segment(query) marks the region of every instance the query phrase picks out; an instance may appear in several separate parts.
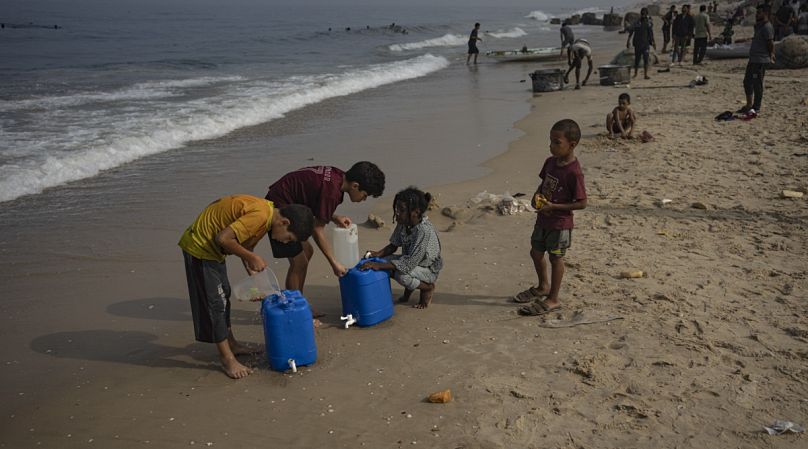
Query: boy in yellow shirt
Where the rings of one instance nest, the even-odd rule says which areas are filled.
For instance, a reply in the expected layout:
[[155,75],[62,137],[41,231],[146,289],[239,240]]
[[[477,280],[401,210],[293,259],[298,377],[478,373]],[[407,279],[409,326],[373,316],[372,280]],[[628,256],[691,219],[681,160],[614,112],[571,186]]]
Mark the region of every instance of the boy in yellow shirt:
[[253,371],[236,360],[236,355],[248,353],[248,349],[238,343],[232,332],[230,322],[230,287],[226,271],[225,256],[232,254],[241,258],[247,273],[251,275],[264,270],[268,266],[263,258],[253,252],[254,246],[269,232],[272,239],[282,242],[304,241],[311,236],[314,222],[313,214],[308,207],[300,205],[289,205],[277,210],[271,201],[248,195],[233,195],[218,199],[205,208],[193,224],[186,229],[178,243],[183,251],[196,340],[216,344],[225,373],[234,380],[248,376]]

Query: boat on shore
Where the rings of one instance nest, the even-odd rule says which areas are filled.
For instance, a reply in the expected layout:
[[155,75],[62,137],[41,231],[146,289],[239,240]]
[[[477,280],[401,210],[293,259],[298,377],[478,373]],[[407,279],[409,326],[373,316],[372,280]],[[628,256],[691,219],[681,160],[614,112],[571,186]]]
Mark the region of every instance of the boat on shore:
[[485,56],[493,59],[499,62],[523,62],[547,60],[560,58],[561,52],[561,47],[545,47],[543,48],[527,48],[508,50],[497,50],[485,52]]
[[751,44],[747,42],[745,43],[739,43],[727,45],[715,45],[706,49],[706,56],[711,59],[731,59],[748,58]]

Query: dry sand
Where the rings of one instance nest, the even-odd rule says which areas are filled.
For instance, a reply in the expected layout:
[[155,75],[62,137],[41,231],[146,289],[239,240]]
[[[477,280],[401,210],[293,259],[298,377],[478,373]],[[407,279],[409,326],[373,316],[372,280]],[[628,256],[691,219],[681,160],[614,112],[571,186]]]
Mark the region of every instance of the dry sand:
[[[528,252],[534,214],[506,216],[472,210],[469,220],[457,223],[434,210],[430,216],[442,233],[445,263],[432,306],[424,311],[398,305],[393,319],[370,329],[339,329],[339,292],[321,257],[316,257],[305,294],[328,317],[317,335],[319,360],[296,374],[271,373],[262,357],[243,359],[258,368],[247,380],[231,381],[218,370],[212,346],[188,342],[190,326],[185,298],[152,298],[119,303],[97,313],[110,324],[107,331],[58,331],[35,339],[30,345],[44,369],[32,379],[13,379],[24,391],[3,390],[8,416],[2,417],[1,447],[236,447],[657,448],[805,448],[806,435],[768,436],[761,428],[778,418],[808,424],[808,357],[806,199],[780,199],[782,189],[805,191],[808,166],[808,70],[768,72],[762,117],[751,121],[713,122],[715,114],[741,106],[744,60],[706,63],[699,72],[710,80],[708,86],[687,88],[696,73],[688,66],[619,89],[596,86],[533,97],[533,111],[515,125],[525,133],[504,154],[488,162],[490,175],[464,183],[431,187],[441,206],[461,205],[481,191],[532,193],[548,149],[548,131],[556,119],[573,118],[581,124],[585,136],[576,152],[584,167],[590,207],[576,213],[575,235],[560,296],[566,309],[545,318],[521,318],[507,297],[536,282]],[[648,130],[657,139],[650,143],[611,141],[602,136],[604,118],[622,91],[630,92],[641,130]],[[237,303],[233,313],[235,333],[244,341],[260,342],[263,336],[254,304]],[[389,229],[360,231],[362,249],[379,249],[389,236]],[[173,320],[188,328],[182,335],[150,334],[151,320]],[[455,399],[445,405],[424,402],[429,393],[450,387]],[[647,271],[646,279],[618,279],[621,270]],[[617,317],[614,321],[558,328],[546,326]],[[47,381],[54,369],[73,380],[53,385]],[[4,380],[24,370],[5,359]],[[375,211],[385,218],[392,214],[388,205]],[[70,329],[67,309],[64,322],[53,328]],[[182,276],[180,263],[172,276]]]

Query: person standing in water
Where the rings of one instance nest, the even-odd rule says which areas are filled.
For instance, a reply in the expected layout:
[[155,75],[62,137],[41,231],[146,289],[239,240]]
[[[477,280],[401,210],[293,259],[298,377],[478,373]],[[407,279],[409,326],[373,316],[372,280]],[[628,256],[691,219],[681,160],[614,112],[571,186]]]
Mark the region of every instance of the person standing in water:
[[477,47],[477,41],[483,41],[478,37],[478,33],[480,28],[480,23],[475,23],[474,28],[471,32],[468,43],[468,53],[466,62],[468,65],[473,54],[474,58],[474,64],[477,64],[477,58],[479,53],[479,49]]

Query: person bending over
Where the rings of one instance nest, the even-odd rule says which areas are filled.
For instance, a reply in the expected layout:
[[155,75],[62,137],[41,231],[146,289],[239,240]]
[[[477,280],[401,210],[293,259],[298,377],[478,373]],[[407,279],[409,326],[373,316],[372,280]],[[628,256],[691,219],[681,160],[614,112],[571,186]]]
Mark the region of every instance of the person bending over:
[[240,344],[233,335],[230,319],[231,304],[230,299],[231,290],[226,270],[225,257],[232,254],[240,257],[249,276],[262,271],[268,266],[263,258],[252,251],[265,234],[277,241],[286,243],[306,240],[312,233],[314,218],[310,209],[300,205],[291,205],[277,209],[271,201],[248,195],[233,195],[221,198],[208,205],[185,231],[178,244],[182,248],[196,341],[216,344],[224,372],[233,379],[241,379],[253,371],[239,362],[235,356],[259,352]]

